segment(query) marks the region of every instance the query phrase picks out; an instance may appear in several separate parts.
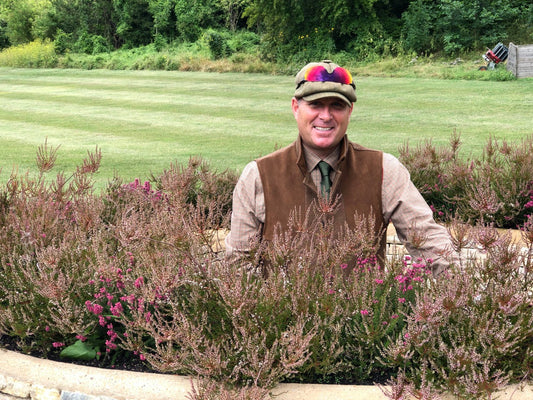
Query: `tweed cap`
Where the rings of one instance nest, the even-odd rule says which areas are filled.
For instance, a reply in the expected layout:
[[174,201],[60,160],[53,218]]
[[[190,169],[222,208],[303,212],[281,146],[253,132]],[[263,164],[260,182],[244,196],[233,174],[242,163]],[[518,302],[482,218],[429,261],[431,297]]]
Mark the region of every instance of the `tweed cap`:
[[298,73],[295,80],[296,86],[294,96],[297,98],[302,98],[307,101],[311,101],[327,97],[336,97],[341,99],[351,106],[353,102],[357,101],[355,82],[354,84],[350,72],[329,60],[322,60],[324,61],[310,63],[303,67]]

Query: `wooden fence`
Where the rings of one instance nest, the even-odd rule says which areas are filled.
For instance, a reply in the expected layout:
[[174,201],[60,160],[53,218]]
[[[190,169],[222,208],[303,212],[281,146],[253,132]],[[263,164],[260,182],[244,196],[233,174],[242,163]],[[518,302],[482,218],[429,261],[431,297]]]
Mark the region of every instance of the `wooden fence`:
[[509,47],[509,51],[507,63],[507,70],[512,72],[517,78],[533,77],[533,44],[525,45],[516,45],[510,42]]

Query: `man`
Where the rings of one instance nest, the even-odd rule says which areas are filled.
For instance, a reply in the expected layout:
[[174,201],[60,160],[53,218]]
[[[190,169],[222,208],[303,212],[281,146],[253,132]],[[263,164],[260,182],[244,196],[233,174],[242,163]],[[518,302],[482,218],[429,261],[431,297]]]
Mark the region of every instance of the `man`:
[[[292,213],[298,209],[304,209],[321,200],[335,201],[337,210],[331,223],[340,227],[346,224],[355,229],[354,215],[363,215],[371,220],[381,245],[380,253],[384,258],[386,227],[390,220],[395,226],[398,236],[412,256],[432,260],[432,271],[436,276],[446,269],[449,263],[444,255],[450,253],[451,243],[447,230],[433,221],[432,212],[412,182],[406,168],[392,155],[364,148],[348,140],[346,133],[356,96],[356,88],[348,71],[328,60],[307,65],[296,75],[296,88],[292,102],[292,110],[297,124],[299,135],[295,143],[250,163],[244,169],[233,193],[233,210],[230,233],[226,239],[226,251],[229,256],[248,251],[251,239],[259,236],[269,241],[274,238],[276,229],[286,227]],[[410,243],[408,238],[412,228],[423,234],[425,238],[419,243]]]

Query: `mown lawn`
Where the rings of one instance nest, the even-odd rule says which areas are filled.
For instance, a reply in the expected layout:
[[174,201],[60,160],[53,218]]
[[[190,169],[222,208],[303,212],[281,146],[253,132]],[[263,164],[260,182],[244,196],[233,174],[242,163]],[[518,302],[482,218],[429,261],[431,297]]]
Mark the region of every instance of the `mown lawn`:
[[[98,146],[103,154],[101,169],[96,178],[100,189],[115,173],[127,181],[137,177],[144,181],[152,172],[156,175],[175,161],[182,163],[192,156],[200,156],[216,168],[241,170],[248,161],[289,143],[297,136],[290,108],[293,85],[293,77],[256,74],[148,71],[70,70],[57,69],[49,70],[0,68],[0,183],[6,182],[14,166],[18,167],[20,173],[29,170],[34,172],[36,148],[47,140],[49,145],[60,146],[58,162],[53,172],[72,171],[88,152]],[[533,80],[494,82],[409,78],[355,77],[358,96],[348,134],[351,139],[364,145],[397,154],[397,148],[407,140],[413,145],[427,139],[439,144],[445,144],[454,130],[460,133],[464,144],[462,153],[479,155],[488,138],[517,140],[533,133]]]

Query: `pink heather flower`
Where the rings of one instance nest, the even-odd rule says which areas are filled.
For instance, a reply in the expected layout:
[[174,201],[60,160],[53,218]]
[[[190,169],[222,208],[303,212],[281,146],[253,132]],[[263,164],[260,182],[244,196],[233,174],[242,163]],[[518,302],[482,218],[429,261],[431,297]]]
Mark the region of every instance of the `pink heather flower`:
[[410,337],[409,333],[405,333],[404,337],[405,339],[409,339]]
[[375,283],[379,284],[383,284],[384,281],[381,279],[375,279]]
[[45,331],[48,332],[50,331],[50,327],[48,326],[49,325],[45,326]]
[[331,294],[335,294],[335,290],[333,289],[328,289],[328,294],[333,295]]
[[87,338],[85,336],[81,335],[76,335],[76,338],[83,342],[87,340]]
[[369,311],[366,309],[361,310],[360,312],[362,316],[366,316],[369,315]]
[[117,345],[109,340],[106,340],[105,344],[107,349],[105,350],[108,351],[113,350],[117,348]]
[[116,302],[115,305],[110,308],[111,312],[114,316],[119,316],[123,311],[123,307],[121,303],[120,302]]
[[529,201],[528,203],[526,203],[524,207],[527,208],[532,208],[533,206],[533,200]]
[[122,301],[126,301],[130,304],[132,304],[133,303],[135,299],[135,295],[131,294],[132,295],[123,296],[119,299]]
[[391,317],[391,319],[395,319],[399,317],[398,316],[397,314],[393,314]]
[[149,310],[145,315],[145,319],[147,323],[149,323],[151,318],[151,313]]
[[141,361],[145,361],[146,359],[146,357],[141,353],[139,356],[139,357]]
[[103,327],[106,325],[106,319],[103,317],[105,316],[99,315],[99,325]]
[[402,297],[397,299],[399,300],[398,301],[401,303],[405,303],[406,299]]
[[138,277],[135,281],[134,284],[136,288],[139,288],[144,285],[144,280],[142,276]]
[[52,345],[54,348],[57,348],[65,346],[66,345],[62,342],[53,342]]
[[341,264],[341,269],[345,269],[348,268],[348,264],[344,263],[345,264]]

